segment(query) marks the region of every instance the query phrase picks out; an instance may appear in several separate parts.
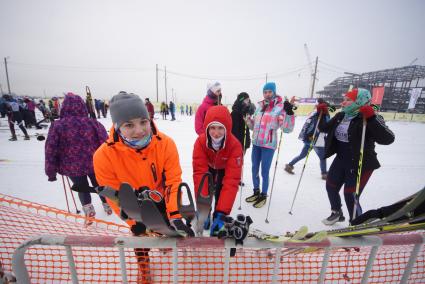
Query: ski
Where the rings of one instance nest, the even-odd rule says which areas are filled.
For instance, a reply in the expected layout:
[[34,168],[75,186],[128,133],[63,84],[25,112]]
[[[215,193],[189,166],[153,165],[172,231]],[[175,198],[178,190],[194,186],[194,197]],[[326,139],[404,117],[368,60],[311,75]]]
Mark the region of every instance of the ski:
[[329,236],[345,237],[358,236],[374,234],[382,233],[399,232],[414,230],[423,229],[424,227],[422,222],[425,218],[425,213],[414,218],[410,218],[401,220],[396,222],[388,223],[380,225],[367,225],[369,226],[361,225],[355,226],[339,229],[327,231]]
[[[202,178],[197,191],[196,202],[197,211],[196,216],[197,220],[195,228],[195,234],[198,236],[203,236],[204,224],[207,219],[210,215],[211,208],[213,196],[215,191],[213,182],[213,178],[211,173],[206,173]],[[206,196],[202,195],[202,189],[204,185],[206,177],[208,180],[208,195]]]
[[126,183],[122,183],[118,192],[118,197],[121,208],[126,213],[128,217],[142,223],[149,229],[153,231],[167,236],[173,237],[182,236],[176,231],[170,227],[168,221],[164,217],[157,207],[153,200],[146,198],[143,199],[137,198],[136,193],[130,185]]
[[256,239],[264,240],[272,242],[282,242],[287,241],[292,239],[295,240],[300,240],[304,238],[308,233],[308,227],[303,225],[300,229],[293,234],[289,233],[289,232],[284,235],[272,235],[257,229],[254,229],[249,232],[248,236],[258,238]]

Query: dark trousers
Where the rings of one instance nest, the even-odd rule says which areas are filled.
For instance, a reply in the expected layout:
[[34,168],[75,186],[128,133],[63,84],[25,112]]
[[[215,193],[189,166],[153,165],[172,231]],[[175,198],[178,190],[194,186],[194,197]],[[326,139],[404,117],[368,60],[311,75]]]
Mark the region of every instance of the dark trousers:
[[[351,158],[344,159],[337,155],[329,169],[326,184],[326,188],[332,211],[337,211],[342,208],[339,192],[343,184],[344,186],[344,198],[350,217],[350,222],[352,219],[356,192],[357,170],[353,170],[351,166]],[[373,171],[374,170],[363,170],[361,174],[359,192],[359,198]],[[362,215],[362,210],[359,202],[357,206],[356,216]]]
[[21,114],[18,110],[17,112],[13,112],[9,114],[8,115],[9,128],[12,135],[12,137],[16,137],[16,131],[15,133],[14,123],[16,122],[26,137],[28,135],[27,131],[24,125],[23,119]]
[[213,208],[215,209],[218,203],[218,201],[220,197],[221,190],[223,186],[223,179],[225,174],[225,170],[223,169],[214,169],[209,167],[209,172],[212,174],[213,178],[213,182],[215,191],[214,195],[215,203]]
[[[94,173],[91,174],[83,176],[79,176],[69,177],[71,180],[73,184],[84,185],[88,186],[89,185],[87,177],[89,178],[93,187],[99,186],[98,185]],[[79,192],[78,195],[80,201],[83,206],[91,203],[91,197],[90,193],[86,192]],[[102,202],[106,204],[106,200],[103,196],[99,196]]]

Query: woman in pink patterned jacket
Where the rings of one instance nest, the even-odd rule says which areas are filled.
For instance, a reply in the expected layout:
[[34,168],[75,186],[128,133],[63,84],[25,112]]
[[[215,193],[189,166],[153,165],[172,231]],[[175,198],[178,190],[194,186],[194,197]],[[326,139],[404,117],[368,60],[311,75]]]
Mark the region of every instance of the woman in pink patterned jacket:
[[[260,102],[253,116],[247,119],[247,124],[249,128],[253,130],[252,145],[253,143],[252,154],[252,176],[254,188],[254,194],[244,199],[248,202],[253,202],[254,208],[260,208],[266,203],[269,180],[269,173],[274,153],[277,147],[277,133],[279,128],[286,133],[292,132],[295,121],[292,104],[286,100],[284,101],[281,96],[276,94],[276,84],[272,82],[267,82],[263,88],[263,94],[264,100]],[[261,165],[262,187],[260,192],[260,182],[259,173],[260,163]]]

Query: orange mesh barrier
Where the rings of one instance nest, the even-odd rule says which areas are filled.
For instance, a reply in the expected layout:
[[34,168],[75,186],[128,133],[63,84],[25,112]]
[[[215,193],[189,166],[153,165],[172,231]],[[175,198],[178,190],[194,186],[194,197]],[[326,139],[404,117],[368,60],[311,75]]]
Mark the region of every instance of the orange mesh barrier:
[[[84,227],[84,217],[63,211],[0,194],[0,259],[6,272],[11,272],[11,264],[12,254],[19,245],[31,237],[44,234],[64,236],[68,235],[97,236],[101,239],[107,236],[131,236],[128,227],[95,219],[91,226]],[[238,248],[235,256],[229,259],[229,274],[225,275],[225,259],[226,253],[224,248],[179,247],[177,270],[179,283],[222,283],[228,277],[228,283],[271,283],[274,270],[276,249]],[[120,283],[124,280],[121,271],[118,248],[114,247],[87,247],[71,246],[80,283]],[[139,252],[139,264],[133,248],[124,248],[128,283],[173,283],[173,253],[171,249],[152,248]],[[36,245],[29,248],[25,255],[25,261],[32,283],[71,283],[70,269],[65,248],[61,246],[48,246]],[[282,248],[276,279],[278,283],[314,283],[318,281],[324,255],[324,251],[320,250],[310,253],[295,253],[290,249]],[[336,248],[332,249],[325,278],[325,283],[360,283],[370,252],[371,247],[362,247],[358,249],[346,249]],[[400,281],[414,245],[380,246],[369,279],[369,283],[392,283]],[[409,279],[408,283],[425,283],[425,274],[424,249],[422,245]]]

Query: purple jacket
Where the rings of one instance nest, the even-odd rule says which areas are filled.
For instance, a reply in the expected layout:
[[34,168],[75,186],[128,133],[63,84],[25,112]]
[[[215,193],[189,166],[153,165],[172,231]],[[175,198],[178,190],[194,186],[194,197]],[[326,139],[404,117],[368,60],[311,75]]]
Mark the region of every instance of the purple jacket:
[[93,165],[93,154],[102,143],[106,141],[107,137],[107,133],[103,125],[94,119],[89,118],[85,104],[81,97],[68,93],[63,102],[60,114],[60,119],[51,124],[45,146],[45,172],[51,181],[55,179],[57,173],[67,176],[83,176],[94,172]]
[[210,92],[209,90],[207,95],[203,100],[202,104],[198,107],[195,117],[195,130],[198,135],[202,134],[205,130],[203,125],[206,114],[206,113],[210,107],[214,106],[217,102],[217,98],[214,99],[215,95]]

